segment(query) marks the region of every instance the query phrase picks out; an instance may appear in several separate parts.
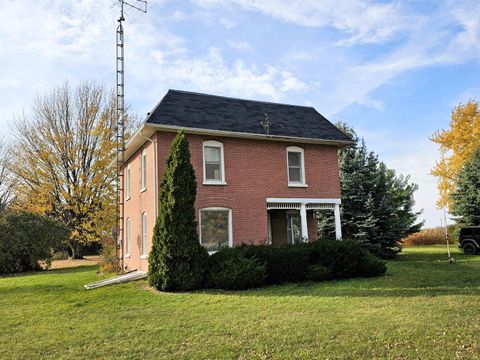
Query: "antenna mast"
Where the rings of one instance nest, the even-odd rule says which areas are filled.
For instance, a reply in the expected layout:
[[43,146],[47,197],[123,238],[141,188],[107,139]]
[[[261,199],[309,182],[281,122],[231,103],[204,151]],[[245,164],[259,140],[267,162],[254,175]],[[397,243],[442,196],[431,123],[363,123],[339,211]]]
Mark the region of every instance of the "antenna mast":
[[115,236],[117,237],[117,243],[116,247],[117,257],[120,272],[123,273],[125,269],[124,262],[125,249],[124,218],[124,163],[125,141],[125,98],[124,45],[124,32],[122,23],[125,21],[124,14],[124,7],[127,6],[139,11],[147,13],[147,1],[143,0],[133,0],[134,4],[129,3],[124,0],[118,0],[120,5],[120,15],[116,32],[116,99],[117,103],[116,142],[116,216]]

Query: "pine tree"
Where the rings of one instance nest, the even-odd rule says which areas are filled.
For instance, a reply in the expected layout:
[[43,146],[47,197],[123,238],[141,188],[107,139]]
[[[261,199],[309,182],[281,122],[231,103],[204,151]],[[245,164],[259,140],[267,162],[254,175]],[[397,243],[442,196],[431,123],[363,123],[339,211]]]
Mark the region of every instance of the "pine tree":
[[180,131],[172,142],[169,154],[167,158],[165,174],[160,187],[160,195],[159,214],[153,232],[152,249],[149,256],[149,283],[158,289],[164,291],[186,291],[200,288],[203,284],[206,260],[208,256],[207,252],[200,244],[196,228],[195,213],[196,184],[195,173],[190,161],[190,154],[187,140],[183,131]]
[[456,189],[452,196],[452,213],[456,218],[457,222],[463,225],[480,225],[480,146],[473,154],[471,158],[467,161],[465,165],[460,171],[456,184]]
[[[368,151],[364,141],[358,138],[354,130],[342,123],[336,125],[354,140],[354,145],[340,150],[339,154],[340,180],[342,196],[342,205],[341,209],[343,237],[363,243],[372,252],[384,258],[392,257],[401,250],[400,240],[404,237],[420,230],[422,223],[415,223],[419,213],[413,211],[414,201],[413,195],[417,188],[415,184],[409,183],[409,177],[397,176],[393,170],[387,168],[383,162],[379,162],[378,157],[375,153]],[[334,237],[334,227],[333,216],[328,213],[319,213],[319,237]]]

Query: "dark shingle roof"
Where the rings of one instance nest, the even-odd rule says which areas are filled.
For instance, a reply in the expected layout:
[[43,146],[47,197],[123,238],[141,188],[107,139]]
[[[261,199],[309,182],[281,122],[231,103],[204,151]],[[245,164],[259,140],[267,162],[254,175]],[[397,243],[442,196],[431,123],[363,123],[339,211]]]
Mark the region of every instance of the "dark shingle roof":
[[265,129],[260,125],[264,118],[264,114],[268,113],[270,124],[270,135],[347,142],[352,140],[343,133],[312,107],[300,106],[248,100],[174,90],[169,90],[165,96],[146,120],[146,123],[174,126],[178,127],[226,131],[230,132],[266,135]]

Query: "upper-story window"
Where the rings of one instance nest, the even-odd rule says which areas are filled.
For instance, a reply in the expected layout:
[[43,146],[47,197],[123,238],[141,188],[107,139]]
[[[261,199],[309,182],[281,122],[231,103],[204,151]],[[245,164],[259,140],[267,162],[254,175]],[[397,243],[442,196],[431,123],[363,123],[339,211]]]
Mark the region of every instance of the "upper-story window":
[[146,149],[144,149],[141,156],[141,191],[145,191],[146,189],[146,177],[147,173],[146,166],[147,166],[146,161],[147,156]]
[[215,141],[205,141],[203,144],[203,160],[204,180],[204,184],[210,184],[223,185],[225,184],[224,163],[224,157],[223,144],[219,142]]
[[130,197],[130,185],[131,181],[130,172],[130,165],[127,165],[125,176],[125,197],[127,201]]
[[301,147],[291,146],[287,148],[287,152],[288,174],[288,186],[306,186],[305,181],[304,151]]

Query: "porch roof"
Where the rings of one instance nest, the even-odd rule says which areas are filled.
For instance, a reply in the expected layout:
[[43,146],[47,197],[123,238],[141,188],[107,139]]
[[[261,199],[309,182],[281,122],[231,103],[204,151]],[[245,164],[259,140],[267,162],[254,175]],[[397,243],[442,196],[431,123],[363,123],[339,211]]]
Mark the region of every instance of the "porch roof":
[[341,199],[315,198],[266,198],[267,206],[267,210],[280,209],[286,209],[284,210],[293,209],[300,210],[303,204],[307,210],[328,210],[326,209],[334,210],[336,205],[337,206],[341,204]]

